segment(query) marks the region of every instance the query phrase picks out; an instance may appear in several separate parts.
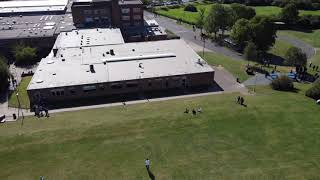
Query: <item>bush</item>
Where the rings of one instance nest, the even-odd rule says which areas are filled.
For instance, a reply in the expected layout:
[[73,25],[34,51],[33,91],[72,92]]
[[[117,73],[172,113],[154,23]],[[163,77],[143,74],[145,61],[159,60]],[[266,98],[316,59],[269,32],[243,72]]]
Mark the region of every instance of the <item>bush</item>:
[[299,48],[295,47],[290,47],[287,51],[285,55],[285,63],[286,65],[295,66],[305,67],[307,62],[307,57],[305,53]]
[[272,80],[271,84],[270,84],[272,88],[272,89],[276,90],[285,91],[292,91],[294,88],[293,82],[289,77],[282,75],[276,79]]
[[184,9],[184,11],[195,12],[197,12],[197,8],[193,5],[192,4],[188,4]]
[[168,7],[171,9],[177,9],[183,6],[177,4],[176,5],[172,5]]
[[306,96],[317,100],[320,99],[320,82],[318,79],[313,85],[311,88],[306,91]]
[[170,10],[169,9],[168,7],[162,7],[159,9],[166,11]]

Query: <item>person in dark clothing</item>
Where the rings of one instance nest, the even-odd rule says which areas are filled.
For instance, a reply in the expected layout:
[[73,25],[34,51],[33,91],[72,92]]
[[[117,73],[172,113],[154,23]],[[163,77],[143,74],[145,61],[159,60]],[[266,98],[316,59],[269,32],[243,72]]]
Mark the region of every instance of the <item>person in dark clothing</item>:
[[244,105],[244,98],[242,96],[240,99],[240,104],[243,105]]
[[192,111],[193,115],[196,115],[196,110],[194,108]]
[[185,109],[184,113],[189,113],[189,109],[187,107],[186,110]]
[[240,99],[241,99],[239,95],[237,98],[237,104],[240,104]]

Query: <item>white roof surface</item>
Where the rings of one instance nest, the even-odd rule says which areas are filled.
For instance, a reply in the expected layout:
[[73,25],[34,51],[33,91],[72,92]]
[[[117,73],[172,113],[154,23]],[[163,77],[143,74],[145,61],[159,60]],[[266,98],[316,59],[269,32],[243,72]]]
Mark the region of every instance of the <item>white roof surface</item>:
[[[108,82],[116,82],[118,81],[160,77],[198,73],[214,71],[209,65],[182,40],[166,40],[164,41],[156,41],[121,44],[78,48],[69,48],[59,49],[56,57],[52,57],[52,52],[48,58],[42,59],[28,87],[28,90],[35,89],[49,88]],[[105,53],[110,52],[110,48],[114,50],[115,56]],[[90,65],[94,65],[94,73],[90,72]]]
[[11,13],[16,12],[14,13],[21,12],[33,12],[52,11],[63,11],[68,3],[68,0],[36,0],[34,1],[0,1],[0,14],[3,13]]
[[72,32],[68,32],[62,33],[58,36],[55,44],[54,47],[61,48],[65,48],[80,47],[106,45],[119,44],[123,44],[124,42],[120,29],[102,29],[96,28],[98,29],[93,29],[73,30]]

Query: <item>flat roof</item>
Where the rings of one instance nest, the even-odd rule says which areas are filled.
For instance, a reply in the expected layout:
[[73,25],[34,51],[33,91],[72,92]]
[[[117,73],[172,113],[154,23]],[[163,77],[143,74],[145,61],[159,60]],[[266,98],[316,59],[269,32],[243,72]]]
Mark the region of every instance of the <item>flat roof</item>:
[[1,13],[5,13],[34,12],[41,12],[58,11],[64,11],[68,3],[68,0],[36,0],[34,1],[0,1],[0,15]]
[[47,37],[51,37],[61,32],[68,31],[75,29],[73,21],[71,14],[57,15],[50,15],[45,15],[21,16],[5,17],[0,17],[0,39],[15,39],[26,38]]
[[130,5],[133,4],[131,5],[138,4],[143,4],[142,1],[138,0],[119,0],[118,3],[119,1],[119,5]]
[[[111,82],[115,82],[148,78],[152,78],[172,76],[199,73],[210,72],[214,71],[201,57],[182,40],[166,40],[162,41],[155,41],[131,43],[98,46],[77,48],[65,48],[59,49],[55,58],[52,53],[46,58],[42,59],[28,87],[28,90],[48,88],[57,88],[62,87]],[[90,72],[90,65],[94,66],[95,73]],[[109,54],[111,49],[114,51],[114,55]]]
[[97,46],[106,45],[119,44],[123,44],[124,42],[120,29],[116,28],[112,29],[106,29],[96,28],[94,29],[84,29],[74,30],[70,32],[61,33],[57,38],[56,42],[54,46],[54,47],[59,48],[68,48],[76,47]]

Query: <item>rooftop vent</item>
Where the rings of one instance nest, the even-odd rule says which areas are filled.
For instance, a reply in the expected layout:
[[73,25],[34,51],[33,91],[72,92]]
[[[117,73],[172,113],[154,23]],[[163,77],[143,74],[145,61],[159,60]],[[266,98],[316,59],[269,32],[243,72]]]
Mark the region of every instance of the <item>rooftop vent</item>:
[[113,49],[110,49],[110,53],[113,57],[115,54]]
[[95,65],[90,65],[90,71],[91,73],[95,73],[94,66]]
[[68,34],[66,31],[65,35],[67,36]]
[[53,47],[53,53],[54,57],[56,57],[58,50],[59,49],[55,47],[54,49]]

